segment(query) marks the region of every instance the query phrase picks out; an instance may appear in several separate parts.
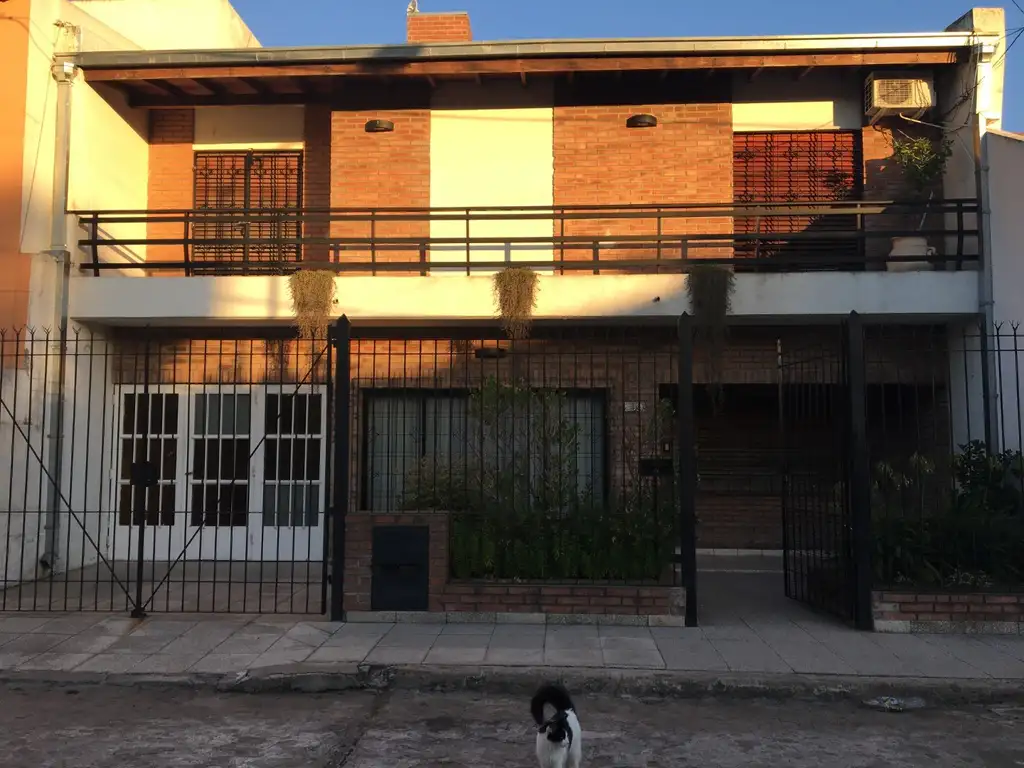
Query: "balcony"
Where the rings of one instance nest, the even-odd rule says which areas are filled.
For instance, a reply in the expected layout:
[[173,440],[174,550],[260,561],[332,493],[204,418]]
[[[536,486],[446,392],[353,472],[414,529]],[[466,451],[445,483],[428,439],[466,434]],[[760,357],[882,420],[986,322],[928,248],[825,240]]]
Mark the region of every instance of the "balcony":
[[[541,273],[535,319],[667,318],[688,310],[687,273],[697,264],[727,265],[737,273],[731,311],[737,322],[813,321],[857,311],[865,315],[930,319],[975,315],[978,310],[977,204],[971,200],[924,203],[868,202],[476,209],[94,211],[77,213],[85,233],[70,299],[72,319],[99,324],[257,324],[294,322],[286,276],[300,267],[337,272],[337,310],[355,321],[410,322],[492,319],[495,315],[489,276],[509,264]],[[918,250],[894,255],[893,238],[918,238]],[[161,279],[132,281],[131,289],[112,277],[149,277]]]
[[[923,203],[869,201],[678,205],[580,206],[548,208],[487,208],[271,209],[75,212],[87,236],[78,241],[84,257],[79,267],[97,277],[109,272],[176,276],[283,275],[300,268],[333,270],[340,275],[427,275],[483,273],[511,264],[554,274],[677,274],[687,272],[694,263],[728,265],[738,272],[893,271],[920,268],[959,270],[977,258],[976,200],[954,200]],[[932,249],[927,256],[893,254],[892,238],[925,238]]]

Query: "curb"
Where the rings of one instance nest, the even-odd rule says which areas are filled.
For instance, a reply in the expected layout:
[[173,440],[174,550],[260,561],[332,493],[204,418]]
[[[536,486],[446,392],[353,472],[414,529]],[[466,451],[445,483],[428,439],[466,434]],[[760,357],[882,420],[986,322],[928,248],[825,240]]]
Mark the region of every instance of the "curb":
[[[251,694],[402,690],[432,692],[464,691],[530,697],[544,673],[534,668],[480,667],[341,665],[323,666],[298,664],[285,667],[271,667],[227,675],[215,674],[148,675],[60,672],[0,672],[0,683],[9,687],[36,686],[66,688],[94,686],[200,690]],[[579,669],[562,671],[556,678],[574,692],[626,696],[690,699],[711,698],[833,701],[861,702],[881,695],[923,699],[930,706],[958,706],[975,704],[1024,703],[1024,684],[1016,680],[966,680],[753,674],[719,674],[617,669]]]

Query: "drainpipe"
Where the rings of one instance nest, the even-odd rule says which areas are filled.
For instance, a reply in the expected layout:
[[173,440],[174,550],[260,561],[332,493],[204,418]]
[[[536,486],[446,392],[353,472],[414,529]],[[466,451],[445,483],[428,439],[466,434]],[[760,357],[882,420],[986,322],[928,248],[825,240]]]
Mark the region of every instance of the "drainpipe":
[[1001,387],[996,375],[997,362],[994,358],[990,337],[995,325],[993,290],[992,256],[988,229],[990,222],[987,161],[982,146],[982,134],[986,127],[981,109],[981,89],[983,81],[988,72],[978,71],[983,63],[991,65],[992,54],[979,44],[975,78],[975,84],[971,109],[971,126],[976,192],[978,204],[977,224],[980,265],[979,295],[981,374],[981,382],[983,393],[983,415],[984,441],[988,450],[994,452],[1000,450],[1001,437],[997,425],[997,405]]
[[53,350],[57,355],[55,378],[48,381],[51,421],[47,436],[49,448],[47,466],[49,477],[46,505],[47,515],[44,530],[44,549],[38,565],[52,574],[57,568],[61,506],[64,439],[65,383],[68,341],[69,291],[71,260],[67,232],[68,186],[72,86],[77,70],[72,62],[56,60],[51,67],[51,73],[57,85],[54,158],[52,185],[51,244],[48,253],[53,259],[58,272],[55,288],[54,318],[58,334],[57,344]]

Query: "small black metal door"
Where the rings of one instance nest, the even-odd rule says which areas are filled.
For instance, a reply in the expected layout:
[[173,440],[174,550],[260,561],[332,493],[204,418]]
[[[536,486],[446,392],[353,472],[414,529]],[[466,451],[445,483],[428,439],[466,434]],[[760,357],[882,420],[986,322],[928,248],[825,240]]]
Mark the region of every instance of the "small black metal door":
[[778,348],[780,422],[782,433],[782,506],[785,589],[787,596],[812,608],[847,621],[856,619],[856,567],[854,558],[849,469],[850,419],[850,388],[845,327],[840,327],[819,343],[789,349],[781,340]]
[[427,526],[377,526],[372,529],[371,611],[424,611],[428,610],[429,590],[429,530]]

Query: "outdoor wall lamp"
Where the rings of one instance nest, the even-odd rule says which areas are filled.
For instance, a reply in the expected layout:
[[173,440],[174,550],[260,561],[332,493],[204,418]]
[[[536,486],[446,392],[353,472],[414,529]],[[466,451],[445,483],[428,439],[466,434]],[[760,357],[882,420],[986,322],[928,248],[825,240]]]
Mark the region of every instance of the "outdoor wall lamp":
[[366,122],[365,127],[365,131],[368,133],[382,133],[393,132],[395,128],[393,121],[381,119],[371,119]]
[[642,113],[630,116],[626,121],[626,128],[650,128],[657,127],[658,121],[654,115]]

